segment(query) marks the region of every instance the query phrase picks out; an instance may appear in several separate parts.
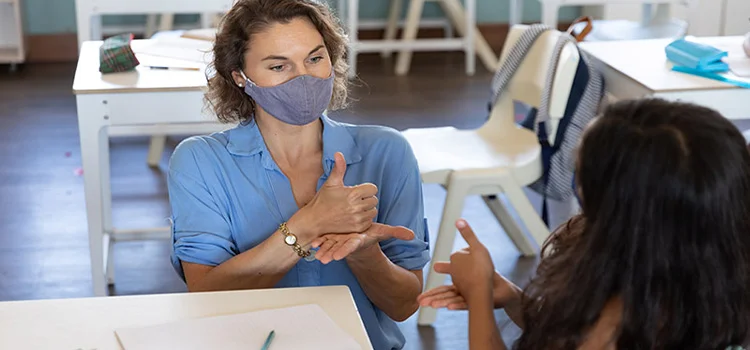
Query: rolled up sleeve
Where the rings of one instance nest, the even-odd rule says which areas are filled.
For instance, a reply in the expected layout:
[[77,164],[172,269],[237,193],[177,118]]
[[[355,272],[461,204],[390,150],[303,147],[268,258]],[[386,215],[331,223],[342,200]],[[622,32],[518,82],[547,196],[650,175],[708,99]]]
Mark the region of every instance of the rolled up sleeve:
[[421,178],[416,159],[411,148],[405,140],[403,140],[404,146],[402,159],[396,158],[394,164],[390,164],[390,176],[392,183],[387,186],[381,186],[383,190],[380,194],[380,218],[379,222],[393,226],[403,226],[412,230],[416,237],[409,241],[392,239],[381,242],[381,248],[387,257],[395,264],[407,270],[420,270],[430,261],[428,225],[424,215],[423,195]]
[[181,261],[211,266],[217,266],[238,254],[238,250],[231,233],[231,227],[226,214],[209,191],[209,186],[201,174],[196,161],[189,146],[183,146],[176,150],[170,162],[170,170],[168,176],[168,184],[170,203],[172,213],[171,220],[171,225],[173,249],[171,259],[176,272],[184,279],[184,273],[182,269]]

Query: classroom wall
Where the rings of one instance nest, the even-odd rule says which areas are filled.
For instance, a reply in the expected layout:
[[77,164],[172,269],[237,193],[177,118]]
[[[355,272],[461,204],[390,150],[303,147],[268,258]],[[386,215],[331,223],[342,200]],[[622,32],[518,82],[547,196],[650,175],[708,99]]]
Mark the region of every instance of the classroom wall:
[[[76,32],[75,0],[23,0],[25,11],[25,21],[24,26],[27,35],[70,33]],[[477,0],[477,20],[481,23],[507,23],[509,2],[505,0]],[[360,2],[360,18],[378,19],[387,17],[388,1],[382,0],[366,0]],[[540,21],[540,0],[524,0],[523,20],[529,22]],[[104,20],[105,25],[145,23],[145,16],[106,16]],[[567,7],[560,10],[560,22],[569,22],[580,14],[580,9],[576,7]],[[427,3],[425,10],[424,17],[433,17],[442,15],[439,6],[435,3]],[[176,17],[176,22],[195,22],[198,18],[194,15],[181,15]],[[334,6],[336,0],[328,0]],[[408,6],[408,0],[403,2]]]

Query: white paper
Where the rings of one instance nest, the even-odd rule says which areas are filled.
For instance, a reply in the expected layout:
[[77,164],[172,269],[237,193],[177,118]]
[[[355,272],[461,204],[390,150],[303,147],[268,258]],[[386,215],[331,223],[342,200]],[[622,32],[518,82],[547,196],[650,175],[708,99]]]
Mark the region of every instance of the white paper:
[[115,332],[125,350],[157,350],[169,349],[192,350],[218,349],[227,350],[260,350],[271,330],[276,332],[269,350],[303,349],[318,350],[361,350],[361,346],[349,335],[336,325],[320,306],[311,304],[286,308],[268,310],[239,314],[198,319],[145,327],[120,329]]
[[152,39],[149,44],[133,48],[136,54],[144,54],[175,59],[207,64],[212,61],[212,50],[213,46],[212,42],[204,40],[200,40],[177,37],[166,36]]
[[729,57],[725,57],[724,60],[729,66],[733,74],[740,77],[750,77],[750,58],[741,56],[731,56]]

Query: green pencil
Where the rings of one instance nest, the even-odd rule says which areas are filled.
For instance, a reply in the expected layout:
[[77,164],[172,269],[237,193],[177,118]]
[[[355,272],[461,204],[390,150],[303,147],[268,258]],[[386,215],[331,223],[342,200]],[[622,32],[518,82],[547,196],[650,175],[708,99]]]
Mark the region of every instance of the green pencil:
[[264,345],[262,346],[261,350],[268,350],[270,347],[271,343],[274,338],[275,334],[275,332],[273,329],[269,334],[265,341]]

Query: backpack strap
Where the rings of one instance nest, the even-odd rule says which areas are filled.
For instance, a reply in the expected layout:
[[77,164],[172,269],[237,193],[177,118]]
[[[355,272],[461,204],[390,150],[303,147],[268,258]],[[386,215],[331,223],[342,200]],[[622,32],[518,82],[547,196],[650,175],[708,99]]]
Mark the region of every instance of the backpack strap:
[[[550,118],[549,111],[553,83],[557,72],[557,67],[563,50],[567,44],[571,43],[576,45],[577,41],[569,33],[562,33],[559,37],[552,54],[543,89],[540,104],[534,125],[534,130],[539,134],[538,128],[540,123],[548,122]],[[546,130],[546,134],[548,134],[550,130]]]

